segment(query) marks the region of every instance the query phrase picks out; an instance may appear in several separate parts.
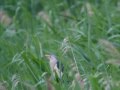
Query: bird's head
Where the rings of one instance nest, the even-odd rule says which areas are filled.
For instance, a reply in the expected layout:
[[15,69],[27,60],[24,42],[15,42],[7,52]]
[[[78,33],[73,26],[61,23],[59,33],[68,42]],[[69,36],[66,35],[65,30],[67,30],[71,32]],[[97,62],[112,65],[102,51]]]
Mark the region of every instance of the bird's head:
[[52,54],[53,55],[44,55],[51,61],[57,61],[56,56]]

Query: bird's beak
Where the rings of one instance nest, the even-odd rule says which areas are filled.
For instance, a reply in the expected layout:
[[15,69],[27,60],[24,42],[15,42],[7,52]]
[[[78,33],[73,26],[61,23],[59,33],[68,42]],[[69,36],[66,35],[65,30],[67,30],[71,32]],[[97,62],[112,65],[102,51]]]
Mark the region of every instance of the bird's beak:
[[45,54],[47,55],[44,56],[49,57],[50,55]]
[[47,57],[49,60],[50,57],[51,56],[46,54],[45,57]]

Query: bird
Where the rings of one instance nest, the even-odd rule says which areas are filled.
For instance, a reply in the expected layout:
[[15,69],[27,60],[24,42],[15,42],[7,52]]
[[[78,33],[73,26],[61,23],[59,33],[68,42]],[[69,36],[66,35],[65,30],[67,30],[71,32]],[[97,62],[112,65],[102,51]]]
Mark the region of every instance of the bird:
[[55,55],[53,54],[49,55],[44,55],[48,58],[50,67],[53,77],[57,79],[58,82],[58,79],[61,80],[63,75],[64,68],[63,64],[59,61],[57,59]]

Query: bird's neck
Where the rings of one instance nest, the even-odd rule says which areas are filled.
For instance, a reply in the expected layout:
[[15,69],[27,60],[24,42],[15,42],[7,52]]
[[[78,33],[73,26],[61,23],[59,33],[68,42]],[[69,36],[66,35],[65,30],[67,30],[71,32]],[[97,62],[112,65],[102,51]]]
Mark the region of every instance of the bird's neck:
[[57,60],[55,59],[50,60],[51,64],[52,62],[57,63]]
[[54,68],[54,67],[57,62],[57,60],[50,60],[50,67],[53,68]]

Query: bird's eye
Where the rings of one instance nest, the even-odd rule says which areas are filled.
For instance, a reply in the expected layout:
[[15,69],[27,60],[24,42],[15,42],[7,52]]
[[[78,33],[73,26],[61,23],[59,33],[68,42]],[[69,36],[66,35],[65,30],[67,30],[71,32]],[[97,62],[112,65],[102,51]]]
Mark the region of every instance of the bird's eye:
[[52,58],[51,54],[49,57],[50,58]]

